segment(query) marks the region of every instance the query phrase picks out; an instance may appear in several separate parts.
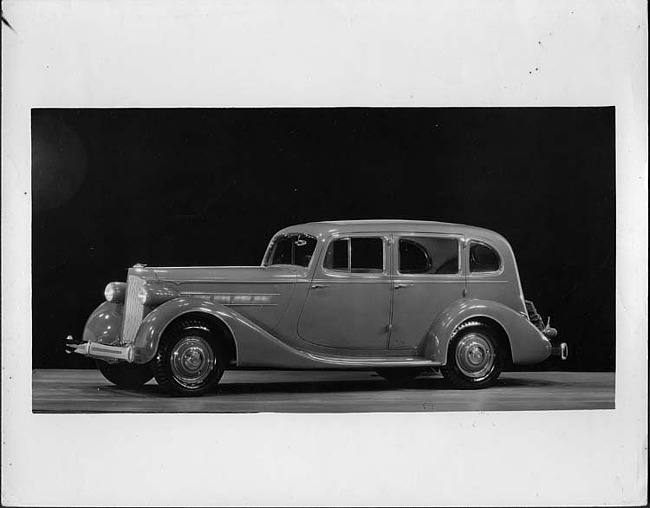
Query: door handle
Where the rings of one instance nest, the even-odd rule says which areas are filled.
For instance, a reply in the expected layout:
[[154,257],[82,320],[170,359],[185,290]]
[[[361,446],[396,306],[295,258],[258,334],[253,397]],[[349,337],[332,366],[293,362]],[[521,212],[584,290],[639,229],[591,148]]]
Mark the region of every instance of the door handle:
[[325,284],[312,284],[311,287],[311,289],[319,289],[329,287],[329,285]]
[[413,284],[399,283],[394,285],[394,289],[400,289],[409,287],[413,286]]

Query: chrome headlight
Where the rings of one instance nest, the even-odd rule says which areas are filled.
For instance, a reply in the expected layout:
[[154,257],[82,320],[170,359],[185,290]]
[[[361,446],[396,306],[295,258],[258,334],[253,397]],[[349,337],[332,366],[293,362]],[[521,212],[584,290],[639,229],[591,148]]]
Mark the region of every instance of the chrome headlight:
[[179,296],[178,292],[169,288],[152,284],[146,284],[140,288],[137,294],[137,298],[143,305],[150,306],[154,306],[159,305],[169,300]]
[[121,303],[124,301],[126,292],[126,283],[122,282],[112,282],[107,285],[105,289],[104,294],[106,301],[113,303]]

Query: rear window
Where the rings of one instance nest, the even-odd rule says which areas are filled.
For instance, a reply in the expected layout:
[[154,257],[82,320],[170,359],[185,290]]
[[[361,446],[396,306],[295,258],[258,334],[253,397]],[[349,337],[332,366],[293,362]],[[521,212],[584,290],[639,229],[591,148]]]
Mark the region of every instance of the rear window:
[[330,270],[352,273],[382,273],[384,269],[384,248],[382,238],[364,237],[359,238],[343,238],[332,241],[329,246],[323,263],[323,267]]
[[459,250],[458,241],[453,238],[429,237],[421,237],[399,238],[399,272],[403,274],[459,274]]
[[501,261],[499,256],[493,248],[485,244],[476,242],[470,242],[470,273],[476,273],[495,272],[499,270],[501,266]]

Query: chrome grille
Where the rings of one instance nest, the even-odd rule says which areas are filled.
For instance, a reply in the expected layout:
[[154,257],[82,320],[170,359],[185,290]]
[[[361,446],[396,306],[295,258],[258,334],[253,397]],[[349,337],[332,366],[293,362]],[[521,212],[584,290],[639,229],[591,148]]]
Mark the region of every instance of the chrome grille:
[[137,296],[139,289],[144,286],[145,282],[142,278],[133,275],[129,275],[127,281],[127,287],[124,314],[122,334],[122,343],[133,343],[138,329],[143,318],[144,312],[144,308]]

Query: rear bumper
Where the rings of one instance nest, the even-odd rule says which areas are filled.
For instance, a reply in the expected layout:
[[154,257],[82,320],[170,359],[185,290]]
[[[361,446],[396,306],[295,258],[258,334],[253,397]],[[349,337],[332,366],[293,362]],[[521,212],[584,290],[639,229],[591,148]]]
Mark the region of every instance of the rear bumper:
[[566,360],[568,357],[568,348],[567,344],[563,342],[559,342],[557,339],[558,333],[556,329],[550,326],[550,322],[545,328],[541,330],[542,334],[548,339],[551,344],[551,356],[559,357],[562,360]]
[[568,347],[566,343],[551,342],[551,356],[559,357],[562,360],[566,360],[568,357]]

